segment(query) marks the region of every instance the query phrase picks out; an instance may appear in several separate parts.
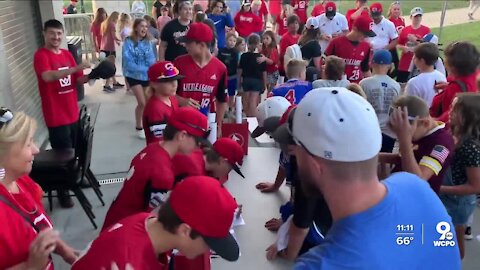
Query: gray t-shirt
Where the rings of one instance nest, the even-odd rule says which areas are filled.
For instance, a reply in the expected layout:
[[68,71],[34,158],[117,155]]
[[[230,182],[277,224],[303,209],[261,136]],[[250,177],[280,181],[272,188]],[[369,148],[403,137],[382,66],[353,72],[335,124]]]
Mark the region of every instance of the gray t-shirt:
[[349,81],[345,79],[339,80],[331,80],[319,79],[321,80],[316,80],[312,83],[313,89],[327,87],[347,87],[350,83]]
[[374,75],[374,76],[361,80],[359,84],[365,92],[367,99],[374,109],[377,115],[382,132],[386,131],[386,127],[389,119],[389,110],[393,102],[400,94],[401,89],[399,83],[394,80],[387,75]]

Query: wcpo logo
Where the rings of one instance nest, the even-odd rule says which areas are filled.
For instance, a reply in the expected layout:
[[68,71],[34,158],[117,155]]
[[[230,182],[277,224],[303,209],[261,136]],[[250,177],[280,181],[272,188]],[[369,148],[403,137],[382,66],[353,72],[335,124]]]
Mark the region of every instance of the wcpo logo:
[[433,245],[439,247],[447,247],[451,246],[452,247],[456,245],[456,243],[453,238],[453,234],[451,231],[451,225],[447,222],[443,221],[436,224],[436,230],[440,235],[439,240],[437,240],[433,241]]

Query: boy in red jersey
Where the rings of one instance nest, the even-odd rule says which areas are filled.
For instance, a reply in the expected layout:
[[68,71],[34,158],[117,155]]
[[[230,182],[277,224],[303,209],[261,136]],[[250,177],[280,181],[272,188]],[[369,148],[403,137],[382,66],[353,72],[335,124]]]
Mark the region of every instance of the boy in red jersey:
[[353,83],[357,83],[364,78],[371,75],[369,63],[370,57],[371,47],[369,42],[365,41],[365,37],[372,37],[376,36],[372,29],[374,22],[369,16],[360,16],[355,21],[352,29],[347,35],[338,37],[332,40],[325,51],[325,55],[335,55],[344,59],[346,64],[345,71],[348,80]]
[[287,19],[287,26],[288,32],[284,34],[281,38],[279,45],[279,72],[281,76],[285,76],[284,63],[284,56],[288,47],[292,45],[297,44],[298,41],[300,36],[298,33],[299,27],[299,19],[297,15],[290,15]]
[[143,112],[143,124],[147,146],[149,143],[161,141],[163,137],[163,130],[165,129],[168,119],[179,107],[178,102],[175,96],[178,84],[178,80],[184,78],[179,73],[178,69],[169,61],[165,61],[163,62],[158,62],[150,67],[148,71],[148,75],[150,83],[150,96]]
[[187,258],[192,259],[212,249],[220,256],[229,261],[236,261],[239,256],[239,248],[237,242],[229,232],[237,205],[234,199],[230,194],[217,180],[203,176],[186,178],[174,188],[168,201],[162,205],[158,213],[158,217],[154,217],[147,213],[141,213],[125,218],[101,233],[98,238],[94,240],[86,254],[74,263],[72,269],[147,269],[168,270],[169,256],[173,249],[177,249]]
[[[217,126],[220,132],[225,112],[227,109],[227,87],[228,75],[226,66],[217,58],[210,53],[209,46],[213,39],[213,33],[211,28],[207,25],[203,23],[193,23],[185,36],[178,39],[179,42],[185,43],[188,54],[179,57],[174,61],[174,65],[179,69],[180,73],[184,78],[180,80],[177,92],[177,97],[181,106],[192,106],[200,110],[203,114],[207,115],[211,112],[216,112]],[[219,138],[221,136],[219,131]]]
[[174,183],[174,179],[172,159],[177,152],[188,154],[192,152],[198,145],[198,141],[208,136],[208,118],[195,109],[187,107],[178,109],[168,120],[168,124],[163,132],[163,141],[150,144],[134,157],[132,161],[123,186],[107,213],[102,230],[124,218],[131,215],[142,212],[148,212],[154,209],[164,202],[168,191],[172,190]]

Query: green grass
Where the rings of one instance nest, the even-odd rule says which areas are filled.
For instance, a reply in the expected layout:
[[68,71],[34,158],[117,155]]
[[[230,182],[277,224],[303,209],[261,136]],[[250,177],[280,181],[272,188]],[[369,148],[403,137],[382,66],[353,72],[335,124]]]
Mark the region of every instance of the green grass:
[[[443,7],[444,0],[423,0],[419,1],[409,0],[401,0],[402,10],[404,15],[409,14],[410,10],[414,7],[419,6],[423,8],[425,12],[440,11]],[[339,9],[343,14],[349,9],[354,7],[354,0],[338,0],[337,3]],[[449,9],[468,7],[469,0],[457,0],[453,1],[449,1],[448,4]],[[92,0],[84,0],[85,10],[88,13],[93,13],[92,6]],[[148,13],[150,13],[154,0],[144,0],[148,10]],[[377,1],[383,4],[385,11],[393,0],[384,1],[386,0],[381,0]],[[310,9],[309,14],[313,7],[317,1],[310,0]],[[65,7],[69,5],[70,0],[63,0]],[[80,10],[80,0],[77,8]],[[131,7],[132,0],[129,0]],[[370,0],[369,2],[373,2],[376,0]]]
[[[443,28],[441,37],[440,38],[440,43],[443,44],[443,49],[449,44],[453,42],[462,40],[471,42],[480,49],[480,35],[477,34],[480,33],[480,22],[470,22],[472,23],[460,24],[462,25],[447,26]],[[439,28],[433,28],[431,31],[437,35],[439,34]]]

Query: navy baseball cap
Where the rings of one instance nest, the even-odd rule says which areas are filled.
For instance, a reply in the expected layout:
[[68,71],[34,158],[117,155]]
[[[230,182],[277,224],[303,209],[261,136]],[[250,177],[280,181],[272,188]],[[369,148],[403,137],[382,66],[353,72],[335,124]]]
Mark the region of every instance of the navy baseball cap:
[[391,53],[387,50],[383,50],[376,51],[373,56],[372,62],[375,64],[388,65],[390,65],[392,62],[392,58]]

